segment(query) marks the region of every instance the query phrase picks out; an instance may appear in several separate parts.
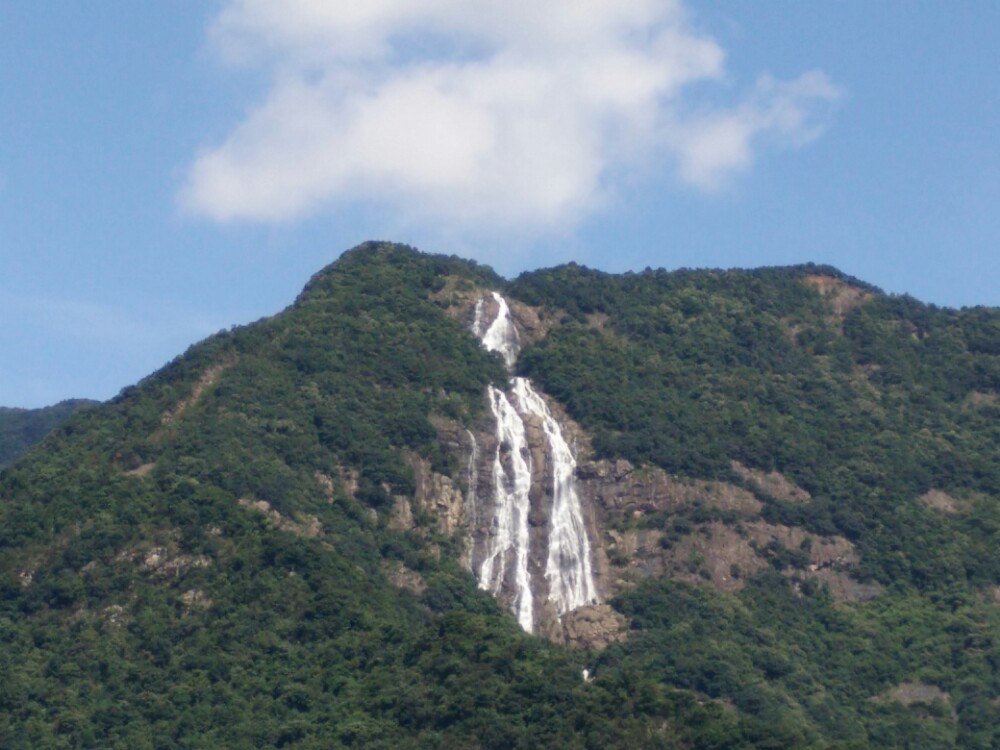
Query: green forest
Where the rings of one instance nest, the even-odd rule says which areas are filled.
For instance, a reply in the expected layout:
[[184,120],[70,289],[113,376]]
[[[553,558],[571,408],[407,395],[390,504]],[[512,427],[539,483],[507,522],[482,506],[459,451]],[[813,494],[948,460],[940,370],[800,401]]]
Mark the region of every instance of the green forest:
[[60,402],[52,406],[35,409],[27,409],[0,407],[0,469],[9,465],[42,439],[48,433],[67,419],[77,410],[94,402],[82,399],[73,399]]
[[[942,309],[879,291],[828,267],[806,266],[739,271],[657,271],[612,275],[570,264],[505,280],[483,265],[385,243],[365,243],[314,276],[290,308],[271,318],[217,333],[105,404],[80,410],[0,474],[0,746],[6,749],[467,748],[641,748],[992,749],[1000,745],[1000,309]],[[812,496],[807,504],[763,496],[765,519],[851,540],[860,555],[859,577],[884,587],[870,602],[838,603],[823,586],[797,587],[776,569],[758,572],[738,594],[652,577],[610,603],[630,621],[629,638],[598,653],[574,651],[526,634],[458,563],[459,543],[425,523],[416,534],[389,525],[392,495],[413,495],[415,482],[404,452],[416,451],[443,472],[454,472],[457,458],[437,440],[436,420],[469,424],[485,415],[485,388],[508,378],[501,361],[445,310],[447,290],[501,289],[509,299],[543,309],[554,323],[547,335],[525,347],[517,365],[592,435],[596,456],[658,466],[673,475],[741,483],[730,462],[779,471]],[[902,703],[890,691],[906,682],[934,685],[938,698]],[[419,592],[392,585],[385,571],[399,562],[427,583]],[[948,494],[959,506],[947,514],[918,500],[931,489]]]

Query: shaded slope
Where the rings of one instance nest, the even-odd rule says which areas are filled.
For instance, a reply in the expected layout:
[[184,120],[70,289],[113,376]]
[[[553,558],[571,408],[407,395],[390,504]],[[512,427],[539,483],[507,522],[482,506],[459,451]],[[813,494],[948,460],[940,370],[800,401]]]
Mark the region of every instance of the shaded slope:
[[61,424],[79,409],[97,403],[84,399],[70,399],[51,406],[35,409],[27,409],[0,407],[0,469],[8,466],[39,442],[53,429]]

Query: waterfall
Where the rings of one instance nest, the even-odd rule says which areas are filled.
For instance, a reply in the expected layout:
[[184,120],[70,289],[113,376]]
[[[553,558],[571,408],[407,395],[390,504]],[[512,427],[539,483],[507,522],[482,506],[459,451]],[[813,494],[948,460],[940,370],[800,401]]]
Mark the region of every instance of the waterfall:
[[514,378],[513,391],[521,412],[536,415],[540,420],[547,439],[553,480],[547,558],[545,576],[549,584],[549,599],[554,602],[560,615],[585,604],[591,603],[598,597],[591,568],[590,549],[575,479],[576,459],[562,432],[561,427],[552,415],[548,406],[526,378]]
[[[531,633],[534,627],[534,601],[528,564],[531,542],[528,520],[533,467],[523,418],[529,415],[539,420],[547,442],[552,476],[550,522],[546,531],[548,555],[545,568],[549,597],[560,616],[579,606],[595,602],[598,596],[590,559],[590,547],[575,481],[576,459],[548,405],[527,378],[515,377],[510,382],[509,396],[493,386],[489,386],[489,401],[496,424],[497,448],[493,464],[494,512],[484,557],[478,572],[480,588],[499,594],[505,580],[510,580],[514,588],[513,610],[523,628]],[[500,353],[510,371],[520,351],[520,339],[505,298],[493,291],[491,295],[497,307],[497,315],[487,325],[484,297],[476,302],[472,330],[487,350]]]
[[508,369],[512,369],[520,350],[520,341],[518,333],[512,319],[508,305],[505,299],[496,292],[491,292],[492,296],[498,307],[498,313],[489,326],[485,326],[484,315],[484,299],[478,300],[476,304],[473,331],[488,351],[500,352]]
[[465,496],[464,505],[465,516],[469,526],[469,531],[464,550],[459,564],[471,571],[473,566],[474,539],[471,531],[478,523],[478,500],[477,496],[479,451],[477,441],[474,433],[467,429],[466,433],[469,440],[469,457],[467,465],[467,491]]
[[[495,594],[499,594],[508,570],[512,569],[515,594],[514,609],[520,625],[528,632],[533,631],[533,596],[528,568],[530,544],[528,516],[530,510],[531,462],[523,421],[502,391],[490,385],[489,392],[491,408],[496,421],[497,446],[493,464],[495,512],[485,555],[479,573],[479,586]],[[505,467],[501,456],[505,451],[508,455],[509,471]]]
[[467,465],[467,482],[468,488],[465,499],[466,511],[466,515],[474,521],[476,520],[478,476],[478,467],[479,453],[478,444],[475,435],[472,431],[467,429],[466,433],[468,437],[470,445],[469,458]]

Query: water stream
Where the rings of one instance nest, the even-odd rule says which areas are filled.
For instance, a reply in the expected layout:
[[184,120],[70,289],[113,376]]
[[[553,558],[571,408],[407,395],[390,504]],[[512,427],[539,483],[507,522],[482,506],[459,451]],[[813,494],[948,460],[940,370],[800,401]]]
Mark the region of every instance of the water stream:
[[[496,426],[497,447],[493,465],[493,518],[484,556],[478,571],[479,587],[498,595],[506,580],[514,589],[512,608],[523,628],[530,632],[534,630],[534,597],[528,565],[531,541],[528,519],[533,466],[524,418],[538,419],[546,438],[553,485],[545,496],[551,498],[546,546],[548,551],[544,574],[548,585],[548,599],[553,602],[559,615],[598,599],[590,558],[591,551],[575,481],[576,457],[545,401],[527,378],[513,377],[506,393],[491,385],[488,395]],[[500,353],[509,369],[513,368],[522,345],[506,300],[494,291],[492,297],[498,312],[487,324],[486,297],[477,301],[472,329],[487,350]]]

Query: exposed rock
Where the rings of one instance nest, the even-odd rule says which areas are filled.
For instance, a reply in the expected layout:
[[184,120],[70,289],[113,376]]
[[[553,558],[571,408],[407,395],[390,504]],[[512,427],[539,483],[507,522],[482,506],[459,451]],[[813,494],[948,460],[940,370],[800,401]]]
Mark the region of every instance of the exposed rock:
[[452,478],[431,470],[430,462],[411,452],[406,459],[413,470],[416,487],[415,500],[421,511],[432,514],[441,533],[450,536],[463,526],[465,518],[465,510],[464,495],[461,489]]
[[389,528],[396,531],[407,531],[414,528],[414,520],[410,503],[406,497],[397,495],[394,498],[393,506],[388,523]]
[[114,558],[119,562],[129,562],[135,564],[143,571],[159,578],[176,578],[193,568],[207,567],[212,564],[210,558],[203,555],[191,555],[178,552],[175,539],[169,539],[162,543],[155,543],[145,542],[122,551]]
[[836,318],[842,321],[850,311],[858,307],[874,297],[872,293],[831,276],[812,274],[802,278],[802,283],[814,289],[823,297],[825,302]]
[[931,489],[918,498],[927,507],[939,511],[946,514],[956,514],[960,510],[958,501],[950,495],[940,490],[935,489]]
[[983,408],[995,406],[1000,402],[1000,395],[992,391],[971,391],[965,399],[965,404],[972,408]]
[[745,584],[745,578],[770,566],[765,557],[759,553],[750,537],[741,535],[733,528],[720,522],[713,522],[701,526],[675,543],[666,546],[644,547],[645,564],[637,568],[646,575],[669,575],[673,578],[697,584],[709,583],[719,590],[729,592],[741,589]]
[[575,648],[601,650],[614,643],[624,641],[628,633],[628,620],[605,603],[580,607],[565,614],[562,618],[563,642]]
[[657,467],[644,467],[636,470],[628,461],[619,459],[615,461],[602,460],[581,465],[578,470],[585,492],[607,511],[627,512],[638,511],[645,513],[673,510],[698,503],[705,507],[734,512],[748,517],[760,513],[762,503],[746,490],[724,482],[699,480],[683,480],[672,477]]
[[206,391],[217,383],[223,372],[235,363],[236,359],[232,358],[207,368],[206,370],[194,385],[189,395],[177,403],[174,408],[164,414],[161,421],[164,426],[169,426],[175,422],[192,406],[197,403]]
[[145,570],[164,577],[176,577],[192,568],[210,566],[210,559],[201,555],[190,555],[182,554],[174,556],[169,555],[166,549],[162,547],[155,547],[147,553],[143,559],[140,567]]
[[474,306],[475,302],[487,292],[468,279],[452,275],[442,276],[442,285],[440,289],[429,296],[431,300],[443,308],[448,315],[459,320],[466,321],[468,309]]
[[597,330],[604,330],[610,317],[606,314],[601,312],[594,312],[586,314],[586,322],[588,327]]
[[882,700],[896,701],[906,706],[917,704],[932,704],[938,702],[950,707],[951,702],[949,693],[934,685],[918,682],[904,682],[877,697]]
[[743,526],[749,538],[757,548],[763,548],[772,543],[776,542],[786,549],[807,552],[810,569],[815,570],[833,565],[844,566],[852,566],[857,564],[858,556],[852,544],[845,538],[838,536],[824,536],[814,535],[798,527],[790,527],[778,524],[771,524],[760,520]]
[[186,612],[190,612],[196,609],[209,609],[214,603],[201,589],[191,589],[184,592],[180,598],[185,607]]
[[578,474],[582,479],[594,479],[618,481],[628,478],[634,470],[633,464],[625,459],[593,461],[579,465]]
[[356,499],[356,495],[359,484],[359,473],[353,469],[345,467],[338,467],[338,476],[346,494],[352,500]]
[[398,561],[384,561],[382,565],[382,569],[390,583],[400,588],[411,592],[416,595],[421,595],[426,591],[427,585],[424,579],[418,572],[414,571]]
[[142,464],[135,468],[126,471],[125,474],[129,476],[146,477],[154,470],[157,464],[154,462],[150,462]]
[[734,471],[745,481],[756,490],[762,494],[778,500],[793,503],[799,503],[811,500],[811,494],[792,483],[780,473],[776,471],[768,472],[748,467],[737,461],[732,461],[731,465]]
[[322,524],[317,517],[302,513],[297,514],[295,519],[289,519],[273,509],[267,501],[242,498],[238,500],[238,504],[266,516],[274,525],[283,530],[304,538],[316,538],[323,534]]
[[556,314],[546,308],[529,306],[516,300],[508,300],[510,310],[524,345],[534,343],[546,337],[552,328],[556,326],[561,315]]
[[828,587],[830,594],[835,601],[844,602],[861,602],[868,601],[877,597],[883,593],[884,587],[876,582],[861,582],[851,576],[849,572],[829,567],[825,567],[810,570],[807,575]]
[[105,620],[108,625],[116,628],[120,628],[126,625],[128,620],[125,609],[122,605],[114,604],[107,607],[103,610]]
[[333,479],[328,475],[318,471],[316,471],[313,476],[320,488],[320,490],[328,502],[333,502],[335,491],[335,485]]
[[721,591],[732,592],[743,588],[748,577],[772,566],[776,555],[793,551],[802,561],[802,568],[786,567],[785,575],[812,578],[829,586],[830,594],[838,601],[863,601],[877,596],[883,589],[878,584],[858,582],[849,575],[859,560],[853,546],[844,538],[813,535],[799,528],[753,520],[733,525],[719,521],[690,525],[689,530],[679,535],[654,528],[623,530],[608,529],[599,544],[603,564],[602,575],[609,595],[632,586],[640,578],[666,576],[693,584],[710,585]]

